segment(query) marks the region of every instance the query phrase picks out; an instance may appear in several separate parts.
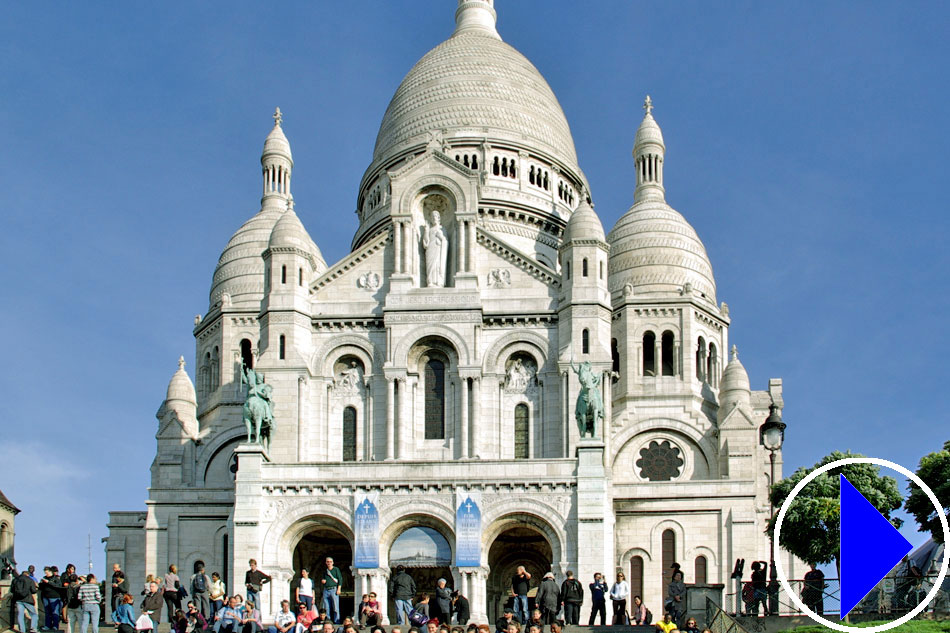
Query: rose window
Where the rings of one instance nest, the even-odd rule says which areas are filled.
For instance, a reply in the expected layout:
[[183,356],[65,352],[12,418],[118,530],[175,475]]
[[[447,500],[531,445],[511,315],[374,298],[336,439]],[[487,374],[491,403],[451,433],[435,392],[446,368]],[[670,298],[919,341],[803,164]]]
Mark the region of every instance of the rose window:
[[641,478],[653,481],[668,481],[678,477],[685,462],[682,458],[680,449],[666,440],[658,442],[654,440],[640,450],[640,457],[636,462]]

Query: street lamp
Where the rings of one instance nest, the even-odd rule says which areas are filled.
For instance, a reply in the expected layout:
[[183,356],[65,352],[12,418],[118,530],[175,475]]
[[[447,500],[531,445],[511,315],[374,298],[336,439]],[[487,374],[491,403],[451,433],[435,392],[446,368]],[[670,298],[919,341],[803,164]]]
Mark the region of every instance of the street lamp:
[[[760,441],[763,447],[769,451],[770,463],[770,489],[775,483],[775,453],[781,449],[784,441],[784,432],[786,425],[782,420],[780,410],[774,402],[768,407],[770,412],[768,417],[760,428]],[[778,614],[778,590],[777,573],[775,567],[775,552],[774,533],[770,533],[770,580],[768,590],[768,608],[770,614]],[[769,489],[770,519],[774,516],[774,506],[772,502],[771,491]]]

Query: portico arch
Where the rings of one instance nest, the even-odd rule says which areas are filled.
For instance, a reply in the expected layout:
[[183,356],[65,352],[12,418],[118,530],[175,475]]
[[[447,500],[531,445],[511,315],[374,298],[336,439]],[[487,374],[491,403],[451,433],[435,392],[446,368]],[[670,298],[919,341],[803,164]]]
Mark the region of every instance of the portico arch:
[[467,345],[460,335],[451,328],[442,324],[432,323],[419,326],[401,337],[394,350],[393,363],[395,367],[407,367],[411,365],[410,352],[425,338],[430,337],[436,340],[443,339],[453,348],[457,356],[459,365],[466,366],[470,364],[470,353]]
[[[403,565],[416,582],[417,590],[417,599],[424,591],[432,597],[429,605],[434,605],[436,584],[439,578],[446,578],[449,587],[456,587],[452,570],[455,557],[455,532],[446,519],[429,514],[416,513],[399,517],[390,523],[380,534],[380,563],[389,566],[391,574],[395,574],[396,565]],[[390,620],[395,622],[395,605],[391,601],[388,607]],[[430,614],[433,614],[434,607],[430,606]],[[412,541],[418,541],[418,545],[414,545]],[[404,542],[408,538],[410,542]]]

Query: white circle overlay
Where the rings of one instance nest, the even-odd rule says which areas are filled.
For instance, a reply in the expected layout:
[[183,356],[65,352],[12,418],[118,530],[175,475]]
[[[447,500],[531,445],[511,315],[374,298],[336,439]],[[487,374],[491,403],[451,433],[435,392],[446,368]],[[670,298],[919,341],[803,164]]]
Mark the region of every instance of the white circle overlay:
[[[774,541],[776,545],[780,544],[780,538],[782,523],[790,504],[802,489],[819,475],[839,466],[862,463],[878,465],[901,473],[909,478],[925,492],[935,507],[942,527],[945,543],[950,543],[950,526],[939,501],[931,489],[914,473],[899,464],[884,459],[869,457],[854,457],[834,461],[815,470],[802,479],[792,490],[782,505],[774,525]],[[947,574],[950,557],[945,554],[937,580],[925,599],[918,604],[914,609],[900,618],[891,622],[871,627],[848,626],[823,618],[808,608],[789,584],[780,556],[775,558],[775,567],[778,579],[782,587],[798,608],[818,624],[845,633],[852,631],[859,631],[865,633],[880,633],[904,624],[922,612],[937,595]]]

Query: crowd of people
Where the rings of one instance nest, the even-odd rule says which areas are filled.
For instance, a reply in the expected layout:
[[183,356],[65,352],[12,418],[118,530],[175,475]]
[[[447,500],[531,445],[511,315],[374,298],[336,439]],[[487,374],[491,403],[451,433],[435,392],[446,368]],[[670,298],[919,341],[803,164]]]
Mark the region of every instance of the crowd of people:
[[[305,568],[293,589],[293,601],[282,600],[278,611],[266,619],[261,613],[260,592],[272,579],[251,559],[244,577],[243,591],[230,592],[218,572],[208,574],[200,562],[190,577],[182,579],[173,563],[163,576],[147,576],[141,590],[134,588],[118,564],[113,566],[108,612],[119,633],[156,633],[164,617],[173,633],[356,633],[368,627],[375,633],[379,633],[384,619],[381,604],[375,591],[363,594],[355,609],[355,617],[343,616],[339,605],[344,575],[329,556],[313,579]],[[60,574],[56,566],[46,567],[42,579],[35,578],[32,566],[17,576],[11,586],[19,633],[58,631],[61,623],[67,624],[67,633],[98,633],[106,582],[102,587],[93,574],[78,575],[72,563]],[[547,572],[536,588],[533,609],[528,598],[533,576],[521,565],[510,580],[510,603],[495,623],[494,633],[547,633],[558,633],[567,625],[577,626],[586,591],[570,570],[565,579],[559,586],[552,572]],[[471,609],[468,599],[459,591],[450,589],[445,578],[439,579],[433,592],[420,592],[412,576],[400,564],[389,581],[388,593],[395,607],[396,621],[390,633],[493,633],[488,624],[470,623]],[[611,625],[653,625],[658,633],[702,633],[693,618],[685,618],[685,587],[679,566],[674,564],[662,618],[653,624],[653,615],[639,596],[632,596],[622,571],[610,587],[599,572],[587,586],[592,602],[588,626],[607,625],[607,600],[611,600]],[[44,626],[38,626],[37,595],[43,602]]]

